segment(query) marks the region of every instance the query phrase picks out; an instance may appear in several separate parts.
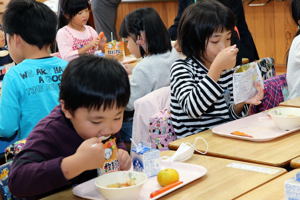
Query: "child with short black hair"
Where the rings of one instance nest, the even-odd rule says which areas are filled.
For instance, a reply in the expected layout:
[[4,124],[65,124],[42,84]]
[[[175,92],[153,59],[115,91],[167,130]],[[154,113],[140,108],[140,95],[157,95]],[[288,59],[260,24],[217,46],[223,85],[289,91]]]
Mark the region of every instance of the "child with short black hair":
[[222,123],[239,118],[246,115],[248,111],[248,104],[259,104],[263,96],[263,91],[262,86],[257,86],[258,91],[257,95],[245,102],[238,104],[233,104],[233,83],[232,79],[238,50],[235,45],[231,45],[231,37],[235,24],[234,15],[231,10],[215,0],[203,0],[188,7],[184,12],[179,23],[178,30],[178,42],[182,52],[188,57],[176,61],[171,68],[171,118],[174,129],[178,137],[183,137],[197,133]]
[[50,113],[51,111],[58,103],[59,86],[62,74],[67,64],[66,62],[56,57],[51,57],[49,52],[51,44],[54,42],[56,34],[57,18],[56,14],[45,5],[34,0],[11,0],[6,9],[3,15],[3,28],[5,33],[9,51],[12,58],[17,65],[11,68],[4,77],[2,85],[2,93],[0,101],[0,137],[7,138],[15,136],[15,141],[26,138],[38,121]]
[[[9,179],[9,187],[12,193],[18,197],[40,197],[48,193],[67,185],[77,184],[97,176],[97,172],[95,169],[101,167],[104,161],[104,151],[101,139],[102,136],[107,136],[116,134],[122,126],[123,113],[128,101],[130,94],[130,88],[127,73],[118,61],[90,55],[86,55],[73,60],[69,64],[64,72],[61,84],[60,99],[61,105],[57,106],[48,116],[39,122],[28,138],[25,147],[16,157],[13,163]],[[121,170],[128,170],[131,165],[131,160],[129,155],[126,150],[118,149],[118,158]]]
[[59,24],[59,28],[56,39],[60,56],[64,59],[69,61],[77,57],[82,54],[86,54],[87,53],[92,54],[99,49],[104,51],[104,46],[106,41],[106,37],[100,38],[96,32],[93,27],[87,25],[88,20],[90,15],[89,10],[89,0],[61,0],[60,3]]

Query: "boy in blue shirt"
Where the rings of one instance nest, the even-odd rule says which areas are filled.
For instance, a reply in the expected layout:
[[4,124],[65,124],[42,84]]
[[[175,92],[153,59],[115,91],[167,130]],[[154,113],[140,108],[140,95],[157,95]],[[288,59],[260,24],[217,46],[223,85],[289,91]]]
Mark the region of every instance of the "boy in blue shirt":
[[59,58],[50,56],[50,46],[55,40],[56,35],[57,19],[56,14],[43,4],[32,0],[11,0],[3,16],[3,28],[5,33],[9,51],[12,58],[17,65],[11,68],[6,74],[3,80],[2,87],[2,95],[0,99],[0,153],[7,145],[3,140],[8,140],[9,144],[14,140],[18,140],[26,138],[37,122],[47,115],[58,103],[59,88],[61,77],[67,63]]

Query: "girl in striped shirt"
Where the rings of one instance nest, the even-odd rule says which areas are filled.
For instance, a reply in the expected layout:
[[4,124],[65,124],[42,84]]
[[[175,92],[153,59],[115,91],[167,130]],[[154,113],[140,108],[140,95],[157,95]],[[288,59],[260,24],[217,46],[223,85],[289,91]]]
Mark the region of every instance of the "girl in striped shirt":
[[171,69],[171,116],[172,124],[178,137],[183,137],[200,132],[219,124],[236,119],[246,115],[248,111],[249,104],[259,104],[263,96],[263,90],[261,86],[257,86],[258,92],[254,97],[243,103],[237,104],[233,104],[232,81],[232,76],[236,62],[236,58],[238,50],[235,45],[231,45],[231,37],[234,30],[235,23],[234,16],[230,9],[215,0],[204,0],[188,7],[184,12],[178,27],[178,43],[182,51],[186,58],[178,60],[174,63]]

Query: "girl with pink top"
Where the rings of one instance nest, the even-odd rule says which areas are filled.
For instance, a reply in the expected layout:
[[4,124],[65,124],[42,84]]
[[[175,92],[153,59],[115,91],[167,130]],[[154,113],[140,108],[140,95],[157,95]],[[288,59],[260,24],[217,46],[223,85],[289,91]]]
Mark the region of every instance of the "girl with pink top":
[[106,39],[105,37],[101,39],[98,36],[97,32],[90,26],[86,25],[89,18],[89,7],[88,0],[61,0],[60,3],[59,26],[60,29],[58,30],[56,38],[58,48],[61,58],[68,61],[72,60],[80,55],[85,53],[92,54],[99,49],[103,50]]

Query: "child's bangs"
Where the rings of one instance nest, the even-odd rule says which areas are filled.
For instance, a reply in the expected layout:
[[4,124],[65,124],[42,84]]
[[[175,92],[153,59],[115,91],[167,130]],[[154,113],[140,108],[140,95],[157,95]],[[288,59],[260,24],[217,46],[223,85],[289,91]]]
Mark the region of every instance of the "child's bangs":
[[84,95],[80,98],[82,99],[81,106],[84,107],[88,108],[90,110],[98,110],[102,109],[104,111],[108,109],[117,108],[125,108],[128,102],[127,98],[128,99],[129,98],[127,92],[124,90],[121,89],[112,94],[111,92],[111,94],[103,92],[102,94],[92,94],[94,93],[86,94],[82,94]]
[[76,0],[78,1],[74,0],[70,0],[73,2],[71,3],[73,4],[69,5],[69,13],[66,14],[75,15],[82,10],[89,8],[89,6],[88,1],[84,0],[78,0],[80,1]]

